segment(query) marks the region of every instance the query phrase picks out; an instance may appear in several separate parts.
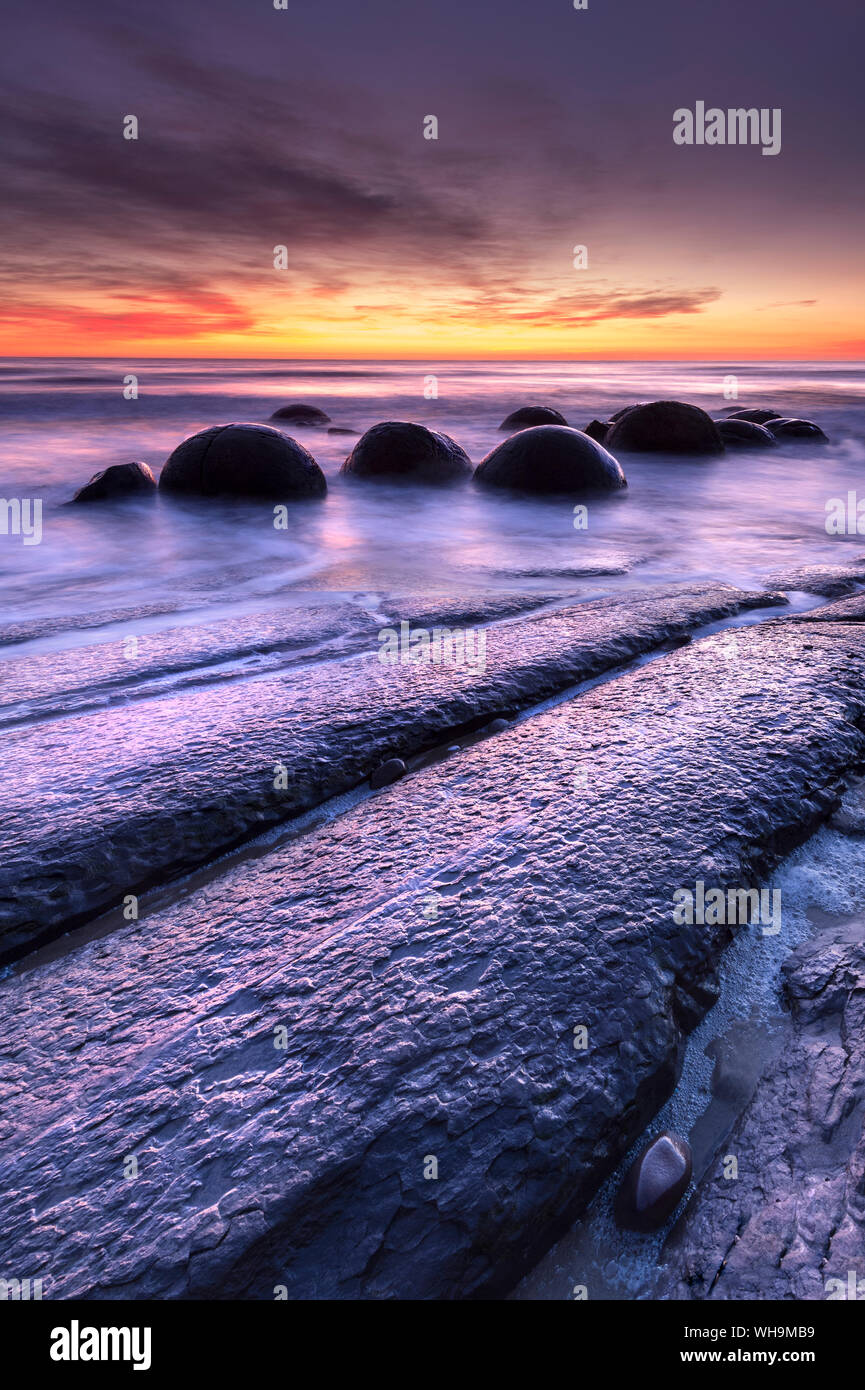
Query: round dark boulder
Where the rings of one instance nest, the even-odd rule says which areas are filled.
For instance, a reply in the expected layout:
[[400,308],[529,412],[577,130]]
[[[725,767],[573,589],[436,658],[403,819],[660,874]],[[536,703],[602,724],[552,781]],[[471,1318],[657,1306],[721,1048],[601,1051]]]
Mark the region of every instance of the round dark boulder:
[[403,759],[393,758],[386,761],[373,771],[369,779],[371,789],[379,789],[394,783],[406,774],[407,769]]
[[742,420],[764,426],[770,420],[781,418],[779,412],[765,408],[747,408],[730,412],[729,418]]
[[163,467],[159,481],[159,489],[208,496],[233,495],[279,499],[320,497],[328,491],[325,477],[312,455],[295,440],[275,429],[265,425],[232,423],[210,427],[188,438],[174,450]]
[[77,503],[123,498],[133,495],[143,496],[156,491],[156,480],[147,463],[136,461],[127,463],[113,465],[93,475],[88,483],[81,487],[75,494],[72,500]]
[[559,412],[552,408],[544,406],[524,406],[509,414],[500,426],[500,430],[516,430],[540,425],[549,424],[568,425],[565,417]]
[[647,403],[643,402],[621,408],[616,412],[610,415],[610,422],[614,423],[621,419],[626,414],[630,411],[646,404]]
[[467,454],[448,436],[414,423],[391,421],[377,424],[365,432],[355,445],[342,467],[342,473],[352,477],[439,484],[455,483],[470,478],[472,466]]
[[726,448],[741,449],[775,447],[777,442],[769,429],[759,424],[737,418],[717,422],[719,432]]
[[622,489],[627,486],[623,472],[615,458],[603,447],[583,432],[566,426],[544,425],[521,431],[494,448],[479,465],[475,473],[475,480],[484,486],[517,490],[537,494],[574,494]]
[[656,401],[630,409],[616,421],[605,442],[611,451],[656,452],[691,454],[719,454],[724,448],[716,423],[700,408],[678,401]]
[[326,431],[330,435],[358,435],[359,431],[351,428],[330,426]]
[[583,432],[598,443],[604,444],[611,428],[611,422],[604,422],[594,419],[584,428]]
[[269,417],[273,420],[278,420],[288,423],[313,427],[319,427],[328,424],[331,418],[323,411],[315,407],[299,403],[295,403],[279,408]]
[[769,421],[766,427],[777,440],[800,440],[806,442],[828,442],[828,438],[820,427],[809,421],[782,417]]
[[690,1181],[692,1168],[691,1152],[688,1143],[671,1132],[664,1132],[651,1142],[637,1158],[625,1177],[615,1202],[615,1220],[621,1228],[644,1232],[654,1231],[664,1224],[679,1202]]

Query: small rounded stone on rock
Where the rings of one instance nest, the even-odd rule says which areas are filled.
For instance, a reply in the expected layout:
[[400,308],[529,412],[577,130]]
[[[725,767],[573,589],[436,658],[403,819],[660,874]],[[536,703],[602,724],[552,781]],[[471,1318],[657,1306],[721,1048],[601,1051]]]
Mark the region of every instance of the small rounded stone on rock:
[[372,789],[379,789],[387,786],[395,782],[405,775],[407,771],[406,765],[402,759],[393,758],[386,761],[373,771],[369,779],[369,784]]
[[487,727],[487,733],[499,733],[504,731],[510,727],[509,721],[501,716],[492,721]]
[[615,1220],[621,1228],[644,1232],[655,1231],[663,1225],[676,1207],[690,1182],[692,1169],[691,1149],[687,1142],[671,1132],[664,1132],[655,1138],[642,1152],[628,1171],[617,1196],[615,1206]]

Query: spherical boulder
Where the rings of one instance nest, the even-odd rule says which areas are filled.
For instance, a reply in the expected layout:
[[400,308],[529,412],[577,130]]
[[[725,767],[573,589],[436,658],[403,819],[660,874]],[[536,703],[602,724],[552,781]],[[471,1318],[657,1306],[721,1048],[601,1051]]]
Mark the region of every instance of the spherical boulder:
[[779,412],[765,408],[748,408],[731,411],[728,419],[736,419],[761,425],[765,425],[768,421],[782,417]]
[[256,424],[233,423],[210,427],[188,438],[175,449],[164,465],[159,480],[161,490],[209,496],[230,495],[279,499],[320,497],[328,491],[325,476],[312,455],[295,440],[272,427]]
[[516,490],[537,494],[573,494],[617,490],[627,486],[624,474],[616,459],[602,446],[583,432],[566,426],[545,425],[522,430],[494,448],[479,465],[475,473],[475,481],[486,487]]
[[468,479],[471,475],[472,465],[466,453],[448,436],[415,423],[388,421],[373,426],[362,435],[343,464],[341,472],[349,477],[434,484],[449,484]]
[[146,463],[136,461],[127,463],[113,465],[93,475],[88,483],[81,487],[75,494],[72,500],[77,503],[97,501],[134,496],[143,496],[154,493],[157,485],[154,475]]
[[724,447],[716,423],[700,408],[679,401],[656,401],[629,409],[616,421],[605,442],[611,451],[656,452],[691,454],[720,454]]
[[828,438],[821,428],[812,422],[803,420],[783,417],[769,421],[766,427],[777,440],[798,440],[806,442],[828,442]]
[[621,1228],[643,1232],[655,1231],[662,1226],[678,1204],[691,1179],[692,1163],[690,1147],[685,1140],[670,1132],[663,1132],[643,1150],[629,1170],[617,1195],[615,1206],[615,1220]]
[[499,427],[502,430],[516,430],[540,425],[549,424],[568,425],[565,417],[559,412],[552,408],[544,406],[526,406],[518,409],[509,414]]
[[315,407],[300,403],[294,403],[277,409],[269,418],[293,424],[315,427],[324,426],[330,422],[331,417],[321,410]]
[[719,433],[726,448],[741,449],[775,447],[777,442],[773,434],[765,426],[738,418],[731,419],[718,422]]
[[648,404],[644,402],[643,402],[623,407],[614,413],[609,417],[611,423],[615,423],[630,411],[646,404]]

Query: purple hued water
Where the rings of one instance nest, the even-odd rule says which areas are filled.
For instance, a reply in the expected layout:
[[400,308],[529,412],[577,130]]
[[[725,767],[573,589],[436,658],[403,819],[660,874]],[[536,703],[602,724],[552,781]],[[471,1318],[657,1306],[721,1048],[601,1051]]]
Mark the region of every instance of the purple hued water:
[[[154,604],[207,610],[208,617],[290,601],[292,593],[394,590],[554,589],[581,567],[626,571],[592,578],[585,594],[689,578],[722,578],[747,586],[775,567],[851,560],[865,549],[865,537],[827,535],[826,503],[858,486],[865,495],[865,366],[860,364],[486,363],[6,360],[0,364],[0,496],[43,499],[43,541],[26,547],[17,536],[0,535],[0,621],[44,620]],[[578,427],[637,400],[683,398],[719,416],[728,408],[765,404],[818,422],[832,439],[829,446],[789,444],[768,452],[731,452],[715,460],[624,456],[629,491],[590,504],[588,529],[575,529],[571,504],[484,495],[470,486],[455,490],[346,486],[337,473],[353,439],[320,429],[288,428],[313,452],[327,475],[331,491],[322,503],[296,505],[289,530],[276,530],[267,503],[180,502],[162,497],[133,505],[79,508],[63,505],[95,471],[113,463],[141,458],[157,473],[174,446],[199,429],[233,420],[265,423],[278,405],[299,401],[318,405],[339,425],[362,430],[383,419],[413,419],[451,434],[477,463],[504,436],[497,427],[511,410],[527,402],[553,405]],[[138,376],[138,400],[124,400],[123,380],[130,372]],[[739,400],[724,399],[724,380],[737,375]],[[424,398],[429,376],[436,377],[438,397]]]

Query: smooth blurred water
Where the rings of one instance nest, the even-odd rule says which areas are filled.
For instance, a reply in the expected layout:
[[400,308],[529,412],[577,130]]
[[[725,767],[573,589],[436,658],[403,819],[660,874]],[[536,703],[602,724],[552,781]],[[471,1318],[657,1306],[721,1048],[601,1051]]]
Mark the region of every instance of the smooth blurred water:
[[[43,499],[43,542],[25,547],[20,537],[0,535],[1,620],[11,622],[165,602],[188,608],[259,607],[289,599],[294,589],[324,591],[532,589],[552,591],[579,567],[628,568],[631,572],[592,580],[591,592],[700,576],[751,585],[767,570],[806,563],[850,560],[865,549],[865,537],[833,537],[825,529],[827,499],[865,488],[865,364],[737,364],[629,363],[134,362],[6,359],[0,366],[0,496]],[[503,437],[498,428],[506,413],[525,403],[551,404],[578,428],[636,400],[683,398],[719,415],[729,406],[765,405],[819,422],[833,441],[823,448],[793,443],[767,452],[732,452],[715,460],[623,455],[629,491],[590,504],[588,530],[574,529],[572,503],[491,496],[477,490],[347,485],[337,474],[353,440],[317,429],[290,429],[316,456],[331,484],[325,501],[294,506],[289,531],[276,531],[269,504],[170,500],[76,508],[65,506],[77,487],[108,464],[141,458],[157,473],[173,447],[198,429],[232,420],[264,422],[278,405],[299,400],[322,407],[337,425],[362,429],[387,418],[416,420],[451,434],[477,463]],[[123,379],[131,372],[139,378],[138,400],[123,399]],[[724,379],[737,375],[739,400],[724,399]],[[431,374],[436,377],[438,398],[424,398]]]

